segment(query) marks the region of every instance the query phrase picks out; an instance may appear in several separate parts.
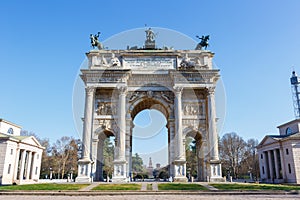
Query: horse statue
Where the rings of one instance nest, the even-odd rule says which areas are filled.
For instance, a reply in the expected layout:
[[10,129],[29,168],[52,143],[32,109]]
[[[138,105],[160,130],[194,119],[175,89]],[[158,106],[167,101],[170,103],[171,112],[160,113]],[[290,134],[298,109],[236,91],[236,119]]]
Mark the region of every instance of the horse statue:
[[98,33],[93,35],[94,34],[90,34],[91,44],[93,48],[97,47],[99,50],[103,49],[103,44],[101,42],[100,43],[98,39],[101,33],[99,31]]
[[197,35],[196,37],[201,40],[198,44],[196,48],[196,50],[202,50],[203,46],[205,49],[206,50],[209,45],[208,41],[209,39],[209,35],[204,36],[200,37]]

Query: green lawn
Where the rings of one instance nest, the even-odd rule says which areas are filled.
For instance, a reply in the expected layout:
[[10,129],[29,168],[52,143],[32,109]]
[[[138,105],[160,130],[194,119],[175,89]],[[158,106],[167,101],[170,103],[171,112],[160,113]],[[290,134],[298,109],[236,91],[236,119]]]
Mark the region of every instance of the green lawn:
[[177,183],[165,183],[163,184],[158,184],[158,189],[161,190],[208,190],[208,189],[198,184],[193,184]]
[[92,190],[139,190],[141,189],[141,185],[139,184],[99,184],[99,185],[93,188]]
[[292,185],[271,184],[246,184],[248,183],[242,184],[235,183],[231,184],[219,184],[215,183],[217,184],[208,184],[220,190],[287,190],[285,191],[294,190],[300,190],[300,186]]
[[58,190],[56,191],[63,190],[78,190],[89,185],[90,184],[59,184],[51,183],[49,184],[37,184],[19,185],[2,186],[1,185],[0,190]]

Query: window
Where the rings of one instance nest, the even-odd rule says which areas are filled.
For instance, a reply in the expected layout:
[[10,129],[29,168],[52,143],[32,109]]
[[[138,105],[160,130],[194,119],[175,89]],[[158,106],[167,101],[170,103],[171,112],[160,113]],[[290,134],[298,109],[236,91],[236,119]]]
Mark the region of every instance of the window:
[[288,135],[292,134],[292,130],[289,126],[286,130],[286,135]]
[[265,171],[263,166],[262,169],[262,173],[265,174]]
[[36,167],[35,171],[35,175],[37,175],[38,171],[38,167]]
[[8,174],[10,174],[11,168],[11,164],[9,164],[8,167]]
[[261,159],[263,159],[263,154],[261,154]]
[[12,128],[9,128],[7,132],[9,134],[13,134],[14,132]]
[[12,148],[10,154],[13,155],[13,150]]
[[289,155],[289,151],[290,150],[286,149],[286,155]]
[[288,170],[291,175],[291,166],[292,165],[288,164]]
[[39,159],[39,154],[37,154],[37,159]]

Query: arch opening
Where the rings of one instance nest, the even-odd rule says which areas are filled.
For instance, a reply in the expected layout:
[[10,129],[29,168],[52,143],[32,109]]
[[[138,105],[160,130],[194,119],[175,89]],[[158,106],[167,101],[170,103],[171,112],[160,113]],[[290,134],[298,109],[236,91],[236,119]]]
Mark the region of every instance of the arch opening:
[[187,173],[187,177],[189,181],[192,181],[192,179],[198,181],[204,181],[205,179],[203,172],[204,166],[204,162],[203,147],[204,147],[201,133],[197,131],[194,130],[190,130],[186,133],[185,138],[185,153],[186,161]]
[[[131,178],[154,178],[158,179],[160,176],[164,179],[168,178],[169,172],[169,138],[170,138],[169,134],[170,132],[168,128],[168,119],[169,115],[168,111],[163,103],[155,99],[151,98],[144,98],[135,104],[131,112],[132,126],[131,133],[130,144],[131,152],[130,150],[131,157],[129,166],[131,170]],[[143,160],[144,169],[143,176],[137,176],[139,173],[135,170],[137,169],[136,165],[137,155]]]

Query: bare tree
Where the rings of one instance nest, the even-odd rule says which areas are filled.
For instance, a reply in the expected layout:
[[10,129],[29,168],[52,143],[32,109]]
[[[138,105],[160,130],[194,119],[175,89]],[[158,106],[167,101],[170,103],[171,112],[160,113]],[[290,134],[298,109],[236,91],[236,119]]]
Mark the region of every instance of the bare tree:
[[57,140],[53,145],[52,150],[52,156],[55,158],[53,163],[54,167],[52,168],[56,168],[59,177],[60,174],[63,179],[66,172],[66,171],[70,171],[72,166],[73,168],[76,166],[77,158],[78,144],[74,138],[66,136],[61,137],[63,138]]
[[237,178],[239,174],[239,167],[241,163],[245,156],[246,146],[246,142],[239,136],[236,133],[232,132],[233,133],[228,133],[223,136],[220,142],[220,156],[223,163],[223,167],[226,169],[227,173],[229,173],[235,178]]

